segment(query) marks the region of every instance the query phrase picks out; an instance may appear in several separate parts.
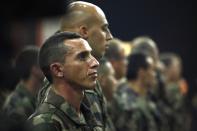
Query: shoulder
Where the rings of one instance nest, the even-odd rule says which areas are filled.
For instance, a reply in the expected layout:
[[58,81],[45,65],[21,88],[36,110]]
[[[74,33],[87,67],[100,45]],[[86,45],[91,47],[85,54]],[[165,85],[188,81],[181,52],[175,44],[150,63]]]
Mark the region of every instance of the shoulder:
[[52,119],[51,114],[45,113],[47,114],[41,114],[34,117],[29,120],[28,121],[28,131],[60,131],[61,127],[61,125],[57,122]]
[[55,109],[54,111],[38,112],[35,113],[29,118],[28,123],[30,123],[29,126],[30,124],[33,130],[31,131],[58,131],[62,129],[63,127],[63,123],[61,119],[55,114]]
[[34,102],[33,104],[34,100],[27,94],[25,94],[17,90],[16,90],[10,94],[6,99],[5,103],[4,104],[4,108],[14,108],[12,109],[17,108],[23,108],[32,110],[34,107]]
[[17,108],[20,108],[21,109],[24,102],[24,97],[20,95],[20,93],[15,90],[16,91],[14,91],[7,97],[3,107],[3,110],[7,112],[12,112],[14,109],[16,112]]
[[127,85],[125,85],[120,88],[118,88],[114,95],[114,97],[113,104],[114,104],[123,110],[130,110],[134,108],[134,105],[136,101],[136,97],[135,93],[131,90],[130,89]]

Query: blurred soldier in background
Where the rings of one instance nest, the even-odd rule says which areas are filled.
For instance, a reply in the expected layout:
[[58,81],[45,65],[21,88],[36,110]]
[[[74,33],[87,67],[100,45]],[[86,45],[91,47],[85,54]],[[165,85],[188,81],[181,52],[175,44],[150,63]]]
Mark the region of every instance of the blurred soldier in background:
[[171,116],[170,125],[172,131],[186,131],[190,129],[190,124],[191,118],[190,120],[189,114],[187,109],[188,105],[186,105],[186,97],[188,89],[187,83],[186,82],[183,78],[181,72],[182,74],[182,65],[181,58],[177,55],[173,53],[162,53],[160,57],[161,61],[164,65],[164,76],[166,85],[165,88],[166,96],[168,104],[171,110],[171,112],[169,116]]
[[155,86],[156,82],[155,74],[155,68],[153,59],[149,56],[147,56],[143,54],[132,54],[129,58],[129,62],[128,66],[127,77],[128,83],[123,86],[122,87],[117,89],[114,99],[113,105],[116,110],[114,110],[114,117],[113,119],[115,124],[118,131],[158,131],[159,127],[157,123],[158,121],[157,107],[156,107],[155,103],[153,103],[148,94],[150,89]]
[[122,44],[124,44],[121,40],[117,39],[113,39],[108,42],[109,43],[109,47],[106,52],[105,57],[106,57],[108,61],[109,60],[113,67],[115,71],[115,76],[118,81],[118,89],[119,87],[120,86],[126,82],[126,78],[127,64],[127,57],[124,49]]
[[7,115],[12,118],[16,121],[20,121],[23,122],[35,111],[36,105],[36,96],[41,85],[43,78],[44,78],[42,72],[39,67],[38,64],[38,56],[39,50],[38,48],[33,46],[29,46],[24,49],[18,56],[16,60],[16,69],[19,74],[20,78],[20,80],[17,85],[15,90],[8,96],[4,104],[3,110],[4,110]]
[[[165,89],[165,83],[163,79],[163,66],[159,59],[159,52],[158,48],[156,44],[150,37],[145,36],[142,36],[135,38],[131,41],[132,45],[131,55],[132,54],[136,54],[140,53],[150,57],[153,58],[153,61],[156,72],[156,83],[149,91],[148,95],[151,99],[156,105],[158,110],[157,109],[159,115],[158,116],[160,120],[161,121],[157,124],[162,124],[159,126],[162,130],[166,131],[169,130],[169,122],[167,117],[166,114],[169,110],[168,106],[166,104],[166,99],[165,92],[164,87]],[[131,68],[133,67],[128,67]]]
[[117,81],[115,77],[115,72],[110,62],[103,58],[100,61],[100,65],[98,69],[98,81],[99,81],[102,88],[104,94],[108,102],[107,104],[110,104],[113,98],[113,95],[116,90],[117,86]]

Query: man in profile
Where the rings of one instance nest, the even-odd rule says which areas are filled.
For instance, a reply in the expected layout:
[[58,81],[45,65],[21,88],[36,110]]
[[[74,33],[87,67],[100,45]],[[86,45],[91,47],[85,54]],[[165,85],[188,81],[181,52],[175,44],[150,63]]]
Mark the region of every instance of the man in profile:
[[40,66],[47,79],[49,80],[51,84],[44,100],[39,106],[34,114],[30,118],[30,122],[33,126],[29,130],[38,131],[79,131],[83,130],[87,131],[92,130],[100,131],[103,129],[97,125],[92,113],[88,107],[82,102],[86,97],[83,92],[87,89],[92,90],[96,87],[97,72],[97,68],[99,65],[98,61],[90,54],[92,50],[87,41],[83,39],[75,33],[65,32],[57,33],[52,36],[48,39],[46,41],[41,48],[39,58]]
[[[111,40],[113,36],[112,36],[108,27],[108,22],[103,11],[97,6],[93,4],[86,2],[81,1],[77,1],[69,4],[68,8],[66,13],[62,18],[60,29],[60,32],[68,31],[73,32],[75,32],[81,35],[84,39],[88,41],[89,44],[92,49],[92,54],[98,61],[105,53],[105,51],[108,46],[108,45],[107,41]],[[101,126],[104,130],[108,131],[112,131],[114,130],[113,125],[107,112],[107,107],[106,100],[102,92],[102,90],[98,82],[97,81],[97,85],[95,89],[91,90],[85,90],[85,95],[87,96],[87,100],[83,100],[84,104],[85,104],[89,103],[87,101],[91,102],[90,103],[89,107],[94,116],[97,121],[97,124]],[[45,84],[43,89],[40,94],[41,98],[45,97],[46,91],[50,84],[49,82],[45,81]],[[42,99],[41,102],[42,104]]]

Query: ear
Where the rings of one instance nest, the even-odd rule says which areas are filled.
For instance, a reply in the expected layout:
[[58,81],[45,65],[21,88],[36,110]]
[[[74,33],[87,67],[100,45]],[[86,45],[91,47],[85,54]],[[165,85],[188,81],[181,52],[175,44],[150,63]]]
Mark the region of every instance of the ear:
[[54,63],[50,65],[50,69],[52,73],[55,77],[59,77],[60,78],[64,77],[63,68],[62,64],[55,62],[57,63]]
[[89,38],[88,37],[88,30],[87,26],[83,25],[81,26],[80,26],[79,30],[79,34],[85,39]]

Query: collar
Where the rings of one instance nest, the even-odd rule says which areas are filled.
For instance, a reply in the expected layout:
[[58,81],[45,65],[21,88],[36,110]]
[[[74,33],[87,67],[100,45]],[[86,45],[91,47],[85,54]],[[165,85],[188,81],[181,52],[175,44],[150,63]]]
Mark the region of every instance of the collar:
[[[48,94],[47,92],[47,96],[44,101],[44,102],[49,103],[53,105],[57,108],[64,112],[66,115],[67,116],[76,123],[80,125],[86,125],[86,121],[83,113],[82,112],[80,116],[78,116],[78,115],[75,108],[70,104],[66,101],[65,100],[63,97],[55,93],[52,89],[52,87],[50,87]],[[81,104],[81,108],[83,105],[84,104]]]

